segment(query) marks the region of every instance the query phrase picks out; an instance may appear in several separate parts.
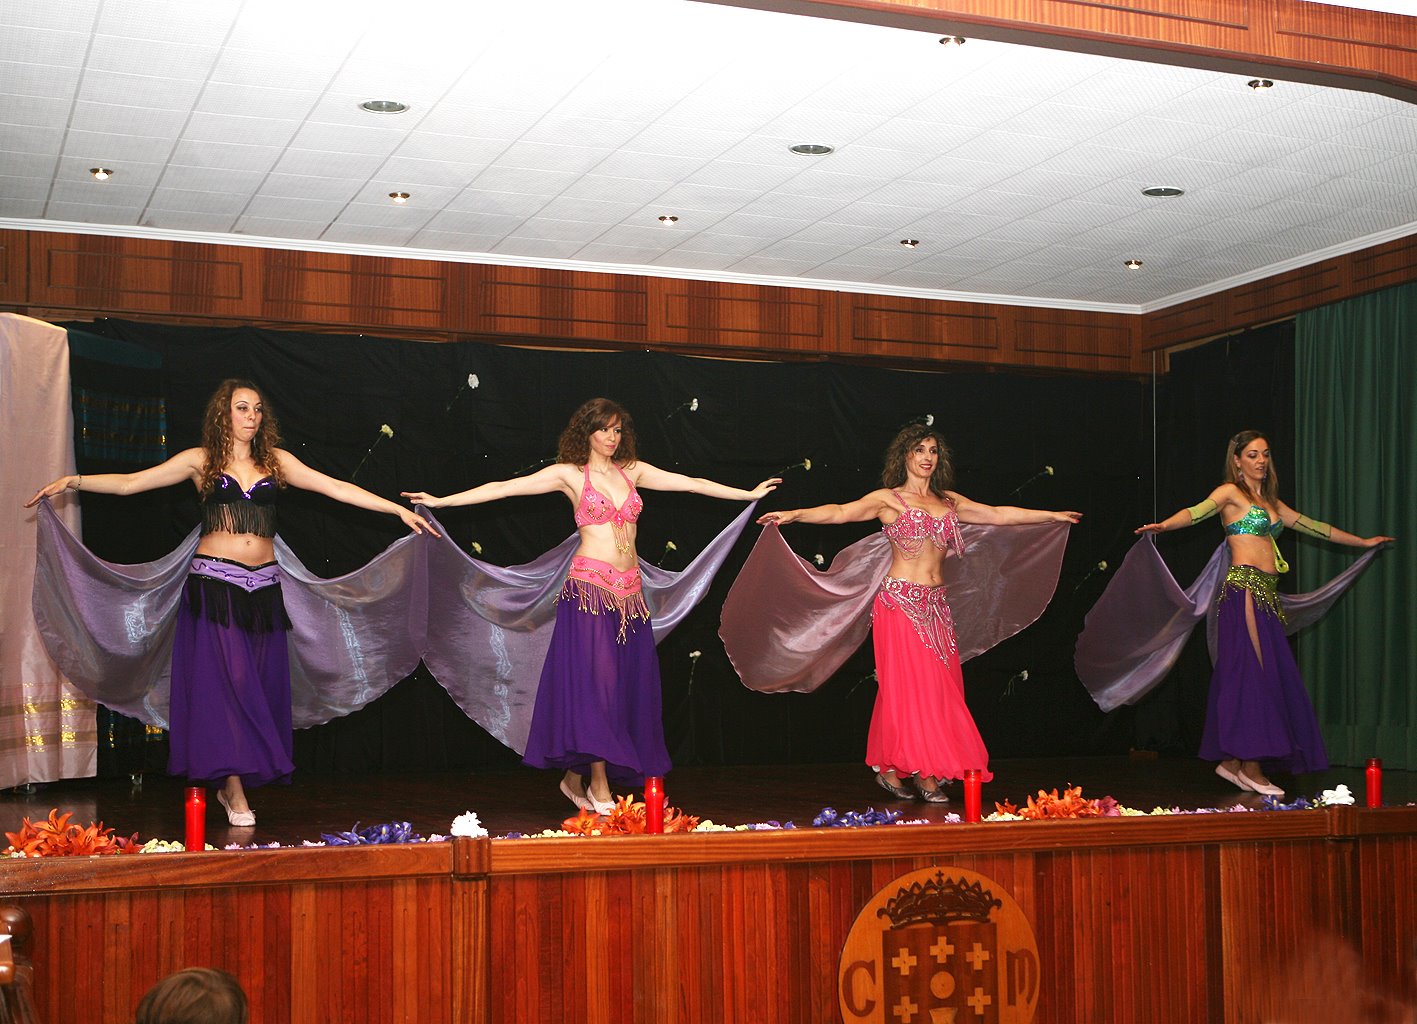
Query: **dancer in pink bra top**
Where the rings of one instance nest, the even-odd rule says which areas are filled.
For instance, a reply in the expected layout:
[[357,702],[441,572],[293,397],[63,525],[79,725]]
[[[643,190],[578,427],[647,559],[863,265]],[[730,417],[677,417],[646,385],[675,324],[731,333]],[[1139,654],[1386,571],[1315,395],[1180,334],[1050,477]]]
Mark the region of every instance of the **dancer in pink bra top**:
[[659,469],[637,459],[633,421],[620,404],[596,397],[577,409],[559,439],[557,462],[537,472],[510,480],[490,482],[441,499],[423,492],[404,492],[406,499],[434,508],[482,503],[506,497],[561,491],[572,501],[580,542],[558,600],[556,622],[537,692],[524,761],[534,767],[563,769],[560,790],[578,807],[606,814],[613,808],[611,783],[635,787],[647,776],[663,776],[671,766],[663,735],[659,669],[648,610],[642,595],[635,540],[643,503],[639,489],[683,491],[731,500],[754,501],[771,492],[781,480],[771,477],[750,491]]
[[947,802],[940,781],[962,777],[964,769],[979,768],[988,782],[987,751],[966,705],[955,631],[941,576],[944,559],[965,553],[958,524],[1015,525],[1061,521],[1077,524],[1082,514],[984,505],[950,490],[952,474],[947,447],[930,426],[916,422],[901,430],[886,451],[883,486],[852,502],[768,513],[757,519],[760,524],[837,524],[879,519],[891,547],[891,565],[876,595],[871,618],[879,690],[869,729],[866,754],[880,785],[894,796],[907,800],[917,795],[902,784],[902,777],[913,777],[918,797],[931,802]]

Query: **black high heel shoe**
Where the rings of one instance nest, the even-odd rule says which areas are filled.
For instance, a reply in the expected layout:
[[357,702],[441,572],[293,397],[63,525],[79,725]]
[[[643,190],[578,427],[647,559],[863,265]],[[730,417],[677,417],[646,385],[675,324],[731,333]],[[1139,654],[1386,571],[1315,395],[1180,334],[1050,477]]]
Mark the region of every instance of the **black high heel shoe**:
[[914,800],[914,794],[911,790],[901,785],[890,782],[881,772],[875,772],[875,779],[879,786],[896,798],[904,800]]

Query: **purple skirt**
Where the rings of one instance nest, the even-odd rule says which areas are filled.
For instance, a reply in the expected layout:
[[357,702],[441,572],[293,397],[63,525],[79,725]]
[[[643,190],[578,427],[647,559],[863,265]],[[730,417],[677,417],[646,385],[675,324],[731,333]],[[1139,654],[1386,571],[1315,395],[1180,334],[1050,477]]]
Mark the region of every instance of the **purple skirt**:
[[556,622],[539,683],[524,759],[528,766],[588,773],[591,762],[604,760],[610,781],[623,787],[639,787],[646,776],[666,776],[671,765],[663,734],[661,685],[658,658],[650,622],[647,618],[625,617],[612,610],[583,610],[578,591],[568,585],[558,599]]
[[[1318,722],[1281,623],[1273,608],[1273,584],[1254,592],[1234,581],[1236,570],[1251,567],[1234,567],[1222,588],[1218,609],[1217,658],[1210,686],[1207,713],[1198,755],[1205,760],[1218,761],[1232,758],[1273,763],[1279,770],[1295,773],[1327,770],[1329,763]],[[1257,658],[1246,620],[1247,597],[1252,602],[1261,658]]]
[[293,771],[291,689],[286,630],[290,627],[280,600],[279,575],[274,565],[258,567],[203,556],[195,559],[179,605],[173,651],[171,681],[169,773],[196,782],[220,784],[230,775],[239,776],[245,788],[288,781]]

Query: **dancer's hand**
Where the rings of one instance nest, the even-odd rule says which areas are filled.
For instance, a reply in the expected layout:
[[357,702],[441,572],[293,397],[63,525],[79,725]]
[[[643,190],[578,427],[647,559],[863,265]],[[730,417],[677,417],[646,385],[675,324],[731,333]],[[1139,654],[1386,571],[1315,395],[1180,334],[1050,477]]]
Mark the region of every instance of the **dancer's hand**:
[[758,500],[764,497],[775,489],[783,480],[778,477],[773,477],[762,482],[749,492],[751,500]]
[[1053,521],[1065,521],[1075,525],[1080,522],[1084,514],[1074,511],[1057,511],[1052,513]]
[[422,491],[417,491],[413,492],[401,492],[401,496],[409,500],[410,504],[416,505],[421,504],[429,508],[437,508],[441,507],[444,499],[440,497],[432,495]]
[[53,481],[42,488],[30,499],[24,503],[23,507],[28,508],[34,507],[42,498],[52,497],[67,490],[76,490],[78,486],[78,477],[74,475],[67,475]]
[[415,533],[421,534],[426,530],[433,538],[441,536],[427,519],[411,510],[405,509],[399,509],[399,516],[406,526]]
[[1145,534],[1157,534],[1167,531],[1162,523],[1149,523],[1138,528],[1133,532],[1138,535]]
[[775,524],[779,526],[790,524],[800,518],[802,510],[786,510],[769,512],[759,517],[756,521],[759,525]]
[[1368,548],[1372,548],[1387,543],[1395,543],[1397,538],[1389,536],[1375,536],[1362,539],[1361,546]]

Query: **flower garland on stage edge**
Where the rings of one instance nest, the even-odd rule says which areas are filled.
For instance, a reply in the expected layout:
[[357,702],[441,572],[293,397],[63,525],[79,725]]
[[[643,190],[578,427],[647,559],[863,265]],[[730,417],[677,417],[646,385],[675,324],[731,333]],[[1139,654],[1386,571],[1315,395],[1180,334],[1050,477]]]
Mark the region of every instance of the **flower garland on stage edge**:
[[[1225,808],[1156,807],[1150,813],[1123,806],[1110,796],[1094,799],[1084,798],[1080,786],[1039,792],[1021,807],[1008,801],[995,804],[996,810],[982,820],[993,822],[1300,810],[1315,810],[1356,802],[1346,784],[1310,797],[1300,796],[1288,803],[1266,796],[1258,808],[1238,804]],[[36,823],[25,816],[20,831],[4,833],[11,844],[0,856],[16,858],[33,857],[185,852],[183,843],[154,838],[141,844],[136,833],[124,839],[101,822],[84,827],[69,823],[73,813],[55,810]],[[272,843],[228,844],[226,850],[379,845],[444,842],[452,836],[489,837],[476,814],[468,811],[453,820],[449,835],[419,836],[408,822],[393,822],[322,835],[321,840],[292,844]],[[518,839],[646,835],[645,805],[631,796],[621,796],[610,814],[601,816],[585,810],[562,822],[562,827],[531,834],[514,832],[499,838]],[[948,813],[942,820],[906,819],[901,811],[882,810],[844,811],[826,807],[812,820],[812,827],[870,827],[883,825],[954,824],[963,821],[957,813]],[[799,828],[793,821],[771,821],[727,826],[668,807],[664,810],[664,833],[769,831]]]

